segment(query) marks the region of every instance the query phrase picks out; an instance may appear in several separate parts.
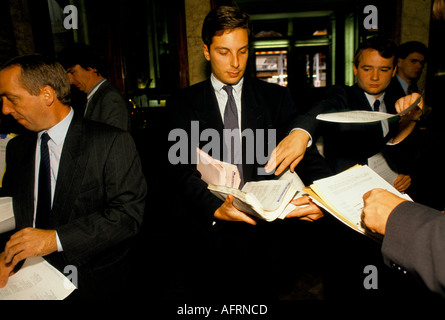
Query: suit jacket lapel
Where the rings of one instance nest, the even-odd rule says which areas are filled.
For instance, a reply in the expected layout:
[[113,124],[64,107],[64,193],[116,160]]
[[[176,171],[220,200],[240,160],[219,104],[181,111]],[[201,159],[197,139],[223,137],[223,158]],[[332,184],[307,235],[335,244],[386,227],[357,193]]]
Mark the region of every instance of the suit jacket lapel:
[[53,201],[52,212],[53,225],[56,226],[66,223],[69,217],[69,213],[79,192],[88,157],[87,153],[82,153],[82,139],[85,139],[85,135],[83,132],[82,120],[74,117],[66,135],[59,166],[56,188]]
[[373,111],[372,107],[369,103],[364,91],[355,84],[356,85],[352,86],[352,91],[354,99],[353,105],[355,110],[360,110]]
[[19,175],[14,178],[22,182],[23,188],[22,192],[15,195],[14,202],[14,210],[17,228],[29,227],[33,225],[34,213],[34,195],[35,173],[35,158],[37,134],[32,134],[29,139],[25,140],[22,146],[23,154],[19,156],[19,171],[16,173]]
[[[253,131],[254,140],[254,147],[247,145],[246,140],[244,140],[243,147],[243,162],[244,180],[247,181],[251,180],[256,175],[254,171],[257,166],[256,152],[256,148],[259,141],[256,141],[258,138],[256,134],[256,129],[269,129],[264,126],[264,116],[267,111],[267,108],[261,106],[262,101],[257,98],[252,87],[251,80],[245,76],[242,91],[242,97],[241,101],[242,105],[241,111],[242,115],[242,120],[241,129],[244,130],[248,129]],[[255,154],[249,154],[250,158],[254,157],[254,163],[249,163],[252,161],[247,161],[247,152]],[[264,138],[267,139],[267,133],[264,133]]]
[[200,119],[201,123],[206,127],[215,129],[222,134],[224,126],[215,93],[212,85],[210,79],[204,83],[203,91],[202,94],[198,94],[198,99],[202,99],[195,106],[195,111],[197,114],[197,119]]

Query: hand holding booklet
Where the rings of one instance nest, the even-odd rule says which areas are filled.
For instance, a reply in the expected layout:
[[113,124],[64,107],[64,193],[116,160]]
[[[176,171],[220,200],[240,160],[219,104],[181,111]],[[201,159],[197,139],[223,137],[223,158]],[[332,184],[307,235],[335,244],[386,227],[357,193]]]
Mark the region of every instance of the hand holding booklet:
[[238,171],[235,165],[216,160],[198,148],[198,160],[197,169],[201,173],[201,177],[208,185],[208,189],[216,196],[224,201],[230,193],[235,197],[234,206],[244,212],[268,221],[272,221],[278,218],[283,218],[296,207],[288,202],[303,195],[302,191],[304,185],[296,173],[292,173],[288,170],[280,176],[278,180],[266,180],[246,183],[241,190],[239,188],[240,180]]
[[365,193],[375,188],[382,188],[408,200],[412,200],[406,194],[402,194],[377,173],[367,166],[357,165],[349,169],[333,176],[315,181],[312,185],[305,190],[317,204],[323,207],[335,217],[353,229],[363,234],[367,234],[361,223],[361,214],[363,210],[364,203],[362,198]]

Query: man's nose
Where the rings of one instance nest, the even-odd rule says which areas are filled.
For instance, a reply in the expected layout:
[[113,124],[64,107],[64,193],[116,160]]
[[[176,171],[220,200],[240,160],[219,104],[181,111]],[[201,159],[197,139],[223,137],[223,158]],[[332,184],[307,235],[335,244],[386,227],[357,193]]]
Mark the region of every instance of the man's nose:
[[3,97],[2,96],[1,103],[2,113],[6,115],[10,114],[11,112],[11,108],[7,100]]
[[239,59],[237,54],[233,54],[232,56],[232,60],[231,63],[232,67],[237,68],[239,67]]

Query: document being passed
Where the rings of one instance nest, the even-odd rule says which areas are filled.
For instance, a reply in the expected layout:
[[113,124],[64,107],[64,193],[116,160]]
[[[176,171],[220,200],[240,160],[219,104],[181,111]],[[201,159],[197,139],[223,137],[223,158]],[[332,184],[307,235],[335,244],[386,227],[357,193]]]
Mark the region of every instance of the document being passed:
[[376,122],[406,114],[416,108],[422,98],[420,96],[412,105],[403,111],[397,114],[390,114],[382,112],[361,110],[357,110],[338,112],[329,113],[325,113],[317,115],[316,119],[323,121],[341,123],[367,123]]
[[0,300],[62,300],[72,293],[76,288],[73,283],[44,259],[41,257],[35,257],[31,258],[27,258],[22,267],[13,275],[9,277],[6,287],[0,289]]

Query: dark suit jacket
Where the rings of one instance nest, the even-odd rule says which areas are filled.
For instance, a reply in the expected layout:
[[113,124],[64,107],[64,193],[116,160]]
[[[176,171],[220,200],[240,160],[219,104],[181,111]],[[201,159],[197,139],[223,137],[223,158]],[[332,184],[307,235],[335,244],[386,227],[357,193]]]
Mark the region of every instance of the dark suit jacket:
[[105,81],[98,89],[90,99],[85,116],[85,118],[105,123],[118,128],[128,131],[130,130],[129,114],[126,101],[122,94],[107,81]]
[[[242,106],[242,130],[251,129],[255,137],[255,143],[243,143],[243,159],[247,159],[246,152],[256,155],[257,148],[261,143],[266,158],[267,151],[271,152],[274,148],[289,132],[293,127],[296,116],[296,110],[291,98],[289,91],[285,88],[258,80],[245,77],[243,85],[241,102]],[[192,120],[199,122],[199,136],[205,129],[216,129],[219,135],[222,148],[222,134],[224,126],[213,87],[210,79],[184,89],[170,100],[168,105],[171,124],[170,130],[183,129],[189,138],[188,149],[190,153],[195,154],[196,145],[191,145],[193,137],[191,125]],[[172,166],[172,172],[177,188],[177,194],[182,194],[182,202],[191,214],[187,218],[195,219],[199,223],[210,227],[215,210],[221,206],[222,202],[207,190],[207,184],[201,180],[201,176],[190,156],[187,164],[180,164]],[[331,174],[319,152],[313,147],[308,150],[304,159],[297,167],[297,172],[306,185],[319,178],[325,177]],[[263,167],[268,159],[261,164],[256,156],[253,162],[243,161],[244,182],[274,178],[274,176],[258,174],[258,168]],[[271,141],[265,132],[264,141],[259,132],[265,129],[276,129],[276,141]],[[198,145],[201,149],[209,141],[199,141]],[[219,155],[224,154],[221,147]],[[216,155],[211,155],[220,160]]]
[[[389,121],[389,132],[384,138],[381,124],[380,122],[355,124],[331,123],[315,120],[316,116],[321,113],[336,112],[354,110],[360,110],[373,111],[368,101],[363,90],[356,85],[352,86],[334,86],[328,89],[325,98],[315,105],[302,117],[299,120],[298,126],[307,130],[312,135],[315,141],[319,136],[323,136],[324,150],[324,154],[328,163],[334,172],[340,172],[356,164],[366,164],[368,158],[379,152],[383,152],[386,156],[387,161],[398,172],[406,171],[406,167],[400,161],[404,159],[398,159],[393,155],[407,152],[407,146],[403,143],[396,146],[387,147],[386,143],[397,133],[398,127],[398,118],[394,118]],[[395,106],[395,101],[393,96],[385,94],[384,101],[388,113],[396,113]]]
[[396,76],[391,80],[391,81],[387,89],[385,90],[386,94],[386,95],[390,95],[393,100],[396,101],[400,98],[406,96],[405,92],[402,87],[400,82]]
[[387,222],[385,235],[382,246],[382,253],[385,259],[385,263],[394,269],[401,272],[406,271],[421,279],[429,289],[445,297],[445,248],[443,239],[445,234],[445,218],[444,214],[437,210],[409,201],[402,203],[393,210]]
[[[124,258],[129,248],[131,237],[138,233],[143,219],[146,193],[146,183],[141,168],[141,164],[133,141],[129,133],[100,123],[74,117],[71,123],[66,136],[60,161],[56,187],[51,214],[53,227],[57,232],[63,248],[63,252],[57,252],[45,257],[62,272],[65,265],[74,265],[79,269],[80,275],[88,275],[92,277],[112,268],[115,263]],[[33,226],[34,196],[35,155],[37,132],[18,136],[8,143],[6,156],[7,168],[3,181],[2,196],[12,196],[17,230]]]

